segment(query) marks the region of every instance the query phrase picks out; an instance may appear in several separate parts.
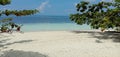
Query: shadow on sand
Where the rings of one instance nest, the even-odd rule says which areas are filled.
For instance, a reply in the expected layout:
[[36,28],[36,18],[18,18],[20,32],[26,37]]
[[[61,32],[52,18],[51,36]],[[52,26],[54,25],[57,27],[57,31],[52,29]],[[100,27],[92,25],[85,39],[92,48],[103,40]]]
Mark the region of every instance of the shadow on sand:
[[[5,40],[0,40],[0,47],[5,48],[9,48],[7,46],[14,44],[21,43],[26,43],[34,41],[32,40],[23,40],[12,42],[8,43],[10,42],[6,42],[12,39],[3,39]],[[2,44],[3,43],[5,44]]]
[[41,54],[37,52],[28,52],[15,50],[10,50],[8,51],[4,51],[3,54],[0,55],[0,57],[48,57],[48,56]]
[[8,48],[9,45],[17,44],[18,43],[26,43],[34,41],[35,40],[21,40],[12,42],[8,42],[13,39],[9,38],[11,35],[8,36],[7,34],[7,36],[5,35],[0,34],[0,48],[5,48],[3,49]]
[[114,41],[112,42],[119,42],[120,44],[120,32],[110,31],[103,32],[97,31],[71,31],[74,33],[78,34],[82,33],[86,33],[90,34],[93,38],[104,39],[104,40],[111,39]]

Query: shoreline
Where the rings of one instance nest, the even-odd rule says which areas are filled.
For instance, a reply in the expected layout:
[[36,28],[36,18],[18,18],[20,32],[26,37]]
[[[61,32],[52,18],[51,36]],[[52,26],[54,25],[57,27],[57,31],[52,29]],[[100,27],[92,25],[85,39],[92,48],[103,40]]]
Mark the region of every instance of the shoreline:
[[81,33],[120,33],[120,32],[117,32],[113,30],[106,30],[103,32],[99,29],[93,29],[91,30],[45,30],[33,31],[22,31],[20,32],[26,33],[39,32],[63,32],[61,31],[66,32],[64,31],[69,32],[74,32],[78,33],[76,32]]
[[21,31],[24,32],[28,32],[26,33],[31,32],[45,32],[58,31],[78,31],[85,32],[83,31],[94,32],[102,32],[98,29],[94,29],[96,30],[45,30],[33,31]]

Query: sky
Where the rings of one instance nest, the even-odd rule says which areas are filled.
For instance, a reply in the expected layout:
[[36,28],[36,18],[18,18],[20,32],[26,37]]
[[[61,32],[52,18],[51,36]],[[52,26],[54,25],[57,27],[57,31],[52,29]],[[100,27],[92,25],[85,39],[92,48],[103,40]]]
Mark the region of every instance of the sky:
[[11,4],[10,5],[2,6],[2,9],[7,9],[16,10],[31,9],[36,9],[40,10],[40,13],[37,13],[37,15],[59,15],[68,16],[68,15],[76,13],[76,9],[75,5],[81,1],[88,1],[92,3],[96,3],[100,1],[113,1],[111,0],[12,0]]

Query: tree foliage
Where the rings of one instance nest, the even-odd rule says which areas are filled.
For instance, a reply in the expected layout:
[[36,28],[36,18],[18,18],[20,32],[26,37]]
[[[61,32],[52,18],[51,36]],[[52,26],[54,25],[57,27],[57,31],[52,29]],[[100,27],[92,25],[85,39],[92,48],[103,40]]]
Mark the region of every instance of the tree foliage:
[[0,15],[5,14],[7,16],[11,15],[22,16],[30,15],[34,14],[38,12],[38,10],[34,9],[36,10],[6,10],[1,12]]
[[115,2],[120,2],[120,0],[115,0]]
[[[35,9],[31,10],[0,10],[0,16],[4,15],[9,16],[10,15],[21,16],[32,15],[40,11],[37,10]],[[1,28],[0,30],[3,32],[6,32],[6,30],[11,29],[13,28],[10,28],[11,24],[14,25],[12,24],[16,25],[18,25],[16,24],[13,22],[12,23],[12,18],[4,18],[6,19],[2,19],[0,20]],[[11,0],[0,0],[0,5],[4,6],[10,4],[11,2]],[[18,26],[16,26],[16,27],[17,27]]]
[[118,2],[112,2],[114,3],[108,2],[100,2],[96,4],[91,4],[88,2],[83,1],[79,3],[76,5],[77,11],[77,13],[76,14],[72,14],[70,15],[70,19],[78,24],[83,25],[83,24],[87,24],[91,26],[91,28],[96,29],[97,29],[101,28],[102,30],[112,28],[116,28],[120,27],[120,4],[119,0],[118,1],[116,0]]
[[11,3],[11,0],[0,0],[0,5],[6,5]]

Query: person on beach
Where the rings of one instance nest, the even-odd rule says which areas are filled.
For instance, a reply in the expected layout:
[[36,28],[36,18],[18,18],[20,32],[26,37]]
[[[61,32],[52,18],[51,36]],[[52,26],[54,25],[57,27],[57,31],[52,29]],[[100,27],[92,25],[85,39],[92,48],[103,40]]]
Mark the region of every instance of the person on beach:
[[21,29],[21,27],[19,25],[16,30],[17,31],[19,32]]
[[23,33],[21,30],[21,26],[24,26],[22,25],[16,25],[15,28],[16,26],[16,31],[19,32]]
[[21,26],[23,25],[18,25],[14,23],[12,23],[11,26],[11,30],[12,32],[14,28],[17,28],[13,31],[21,32]]

